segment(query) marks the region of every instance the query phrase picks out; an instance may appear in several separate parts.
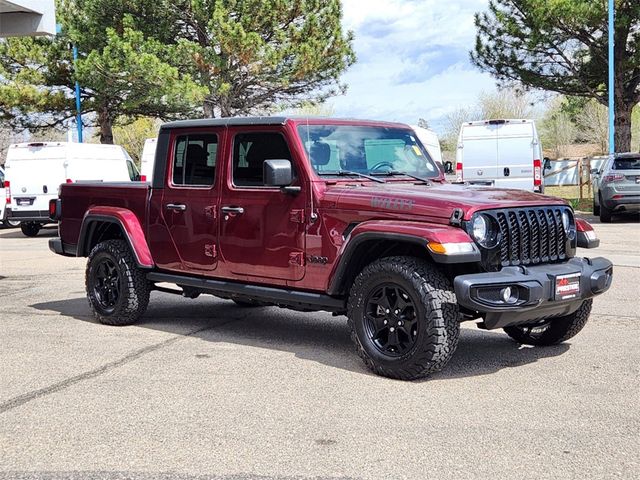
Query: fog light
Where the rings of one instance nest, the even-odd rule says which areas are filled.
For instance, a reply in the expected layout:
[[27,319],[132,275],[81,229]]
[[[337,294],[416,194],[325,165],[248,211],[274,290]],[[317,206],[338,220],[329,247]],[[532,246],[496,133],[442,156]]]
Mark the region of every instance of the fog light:
[[508,287],[503,288],[500,293],[500,295],[504,303],[511,304],[515,304],[518,300],[518,292],[517,288],[512,289],[509,285]]

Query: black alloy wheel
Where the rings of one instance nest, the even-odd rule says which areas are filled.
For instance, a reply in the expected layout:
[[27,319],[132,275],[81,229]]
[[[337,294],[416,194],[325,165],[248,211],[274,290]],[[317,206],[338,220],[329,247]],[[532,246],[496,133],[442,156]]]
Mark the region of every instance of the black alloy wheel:
[[103,258],[95,268],[94,293],[98,305],[105,315],[113,313],[120,298],[121,287],[121,279],[118,268],[110,258]]
[[394,284],[384,284],[373,291],[366,300],[366,328],[368,336],[377,349],[383,354],[393,357],[401,356],[408,352],[415,346],[419,325],[416,313],[415,302],[403,288]]

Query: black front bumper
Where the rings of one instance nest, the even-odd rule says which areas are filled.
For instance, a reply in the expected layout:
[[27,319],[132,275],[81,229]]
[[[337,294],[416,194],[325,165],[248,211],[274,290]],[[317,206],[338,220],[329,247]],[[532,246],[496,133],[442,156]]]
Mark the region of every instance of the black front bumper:
[[[599,257],[594,259],[584,258],[573,258],[564,263],[543,265],[528,267],[524,266],[504,267],[501,271],[457,276],[454,280],[454,287],[458,302],[463,307],[477,313],[484,318],[484,324],[487,329],[494,329],[512,325],[523,324],[536,320],[570,314],[577,310],[584,300],[591,298],[606,291],[611,286],[613,266],[609,260]],[[571,298],[562,300],[556,298],[556,277],[577,274],[580,279],[579,291]],[[507,286],[517,293],[518,300],[510,304],[502,299],[501,294]]]

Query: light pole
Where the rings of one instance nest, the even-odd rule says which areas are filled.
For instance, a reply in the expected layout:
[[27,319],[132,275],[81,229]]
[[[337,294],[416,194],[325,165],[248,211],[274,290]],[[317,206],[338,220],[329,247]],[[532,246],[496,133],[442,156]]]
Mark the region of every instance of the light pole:
[[[75,83],[75,90],[76,112],[76,121],[78,137],[78,142],[83,144],[83,129],[81,109],[81,99],[79,82],[77,80]],[[76,46],[72,45],[73,58],[74,64],[74,70],[78,57],[78,51]],[[62,24],[56,24],[56,33],[59,34],[62,32]]]
[[614,11],[614,0],[608,0],[608,7],[608,73],[609,117],[609,154],[615,154],[615,100],[614,102],[615,88],[614,63],[615,59],[614,52],[614,20],[615,16]]

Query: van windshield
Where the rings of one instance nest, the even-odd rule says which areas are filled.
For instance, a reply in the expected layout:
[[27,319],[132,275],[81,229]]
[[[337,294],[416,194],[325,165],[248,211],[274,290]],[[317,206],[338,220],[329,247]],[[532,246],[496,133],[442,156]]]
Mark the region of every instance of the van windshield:
[[406,174],[430,178],[439,177],[440,171],[412,130],[399,128],[344,125],[298,125],[298,132],[312,166],[319,175],[339,175],[346,172],[356,172],[360,174],[373,175]]

